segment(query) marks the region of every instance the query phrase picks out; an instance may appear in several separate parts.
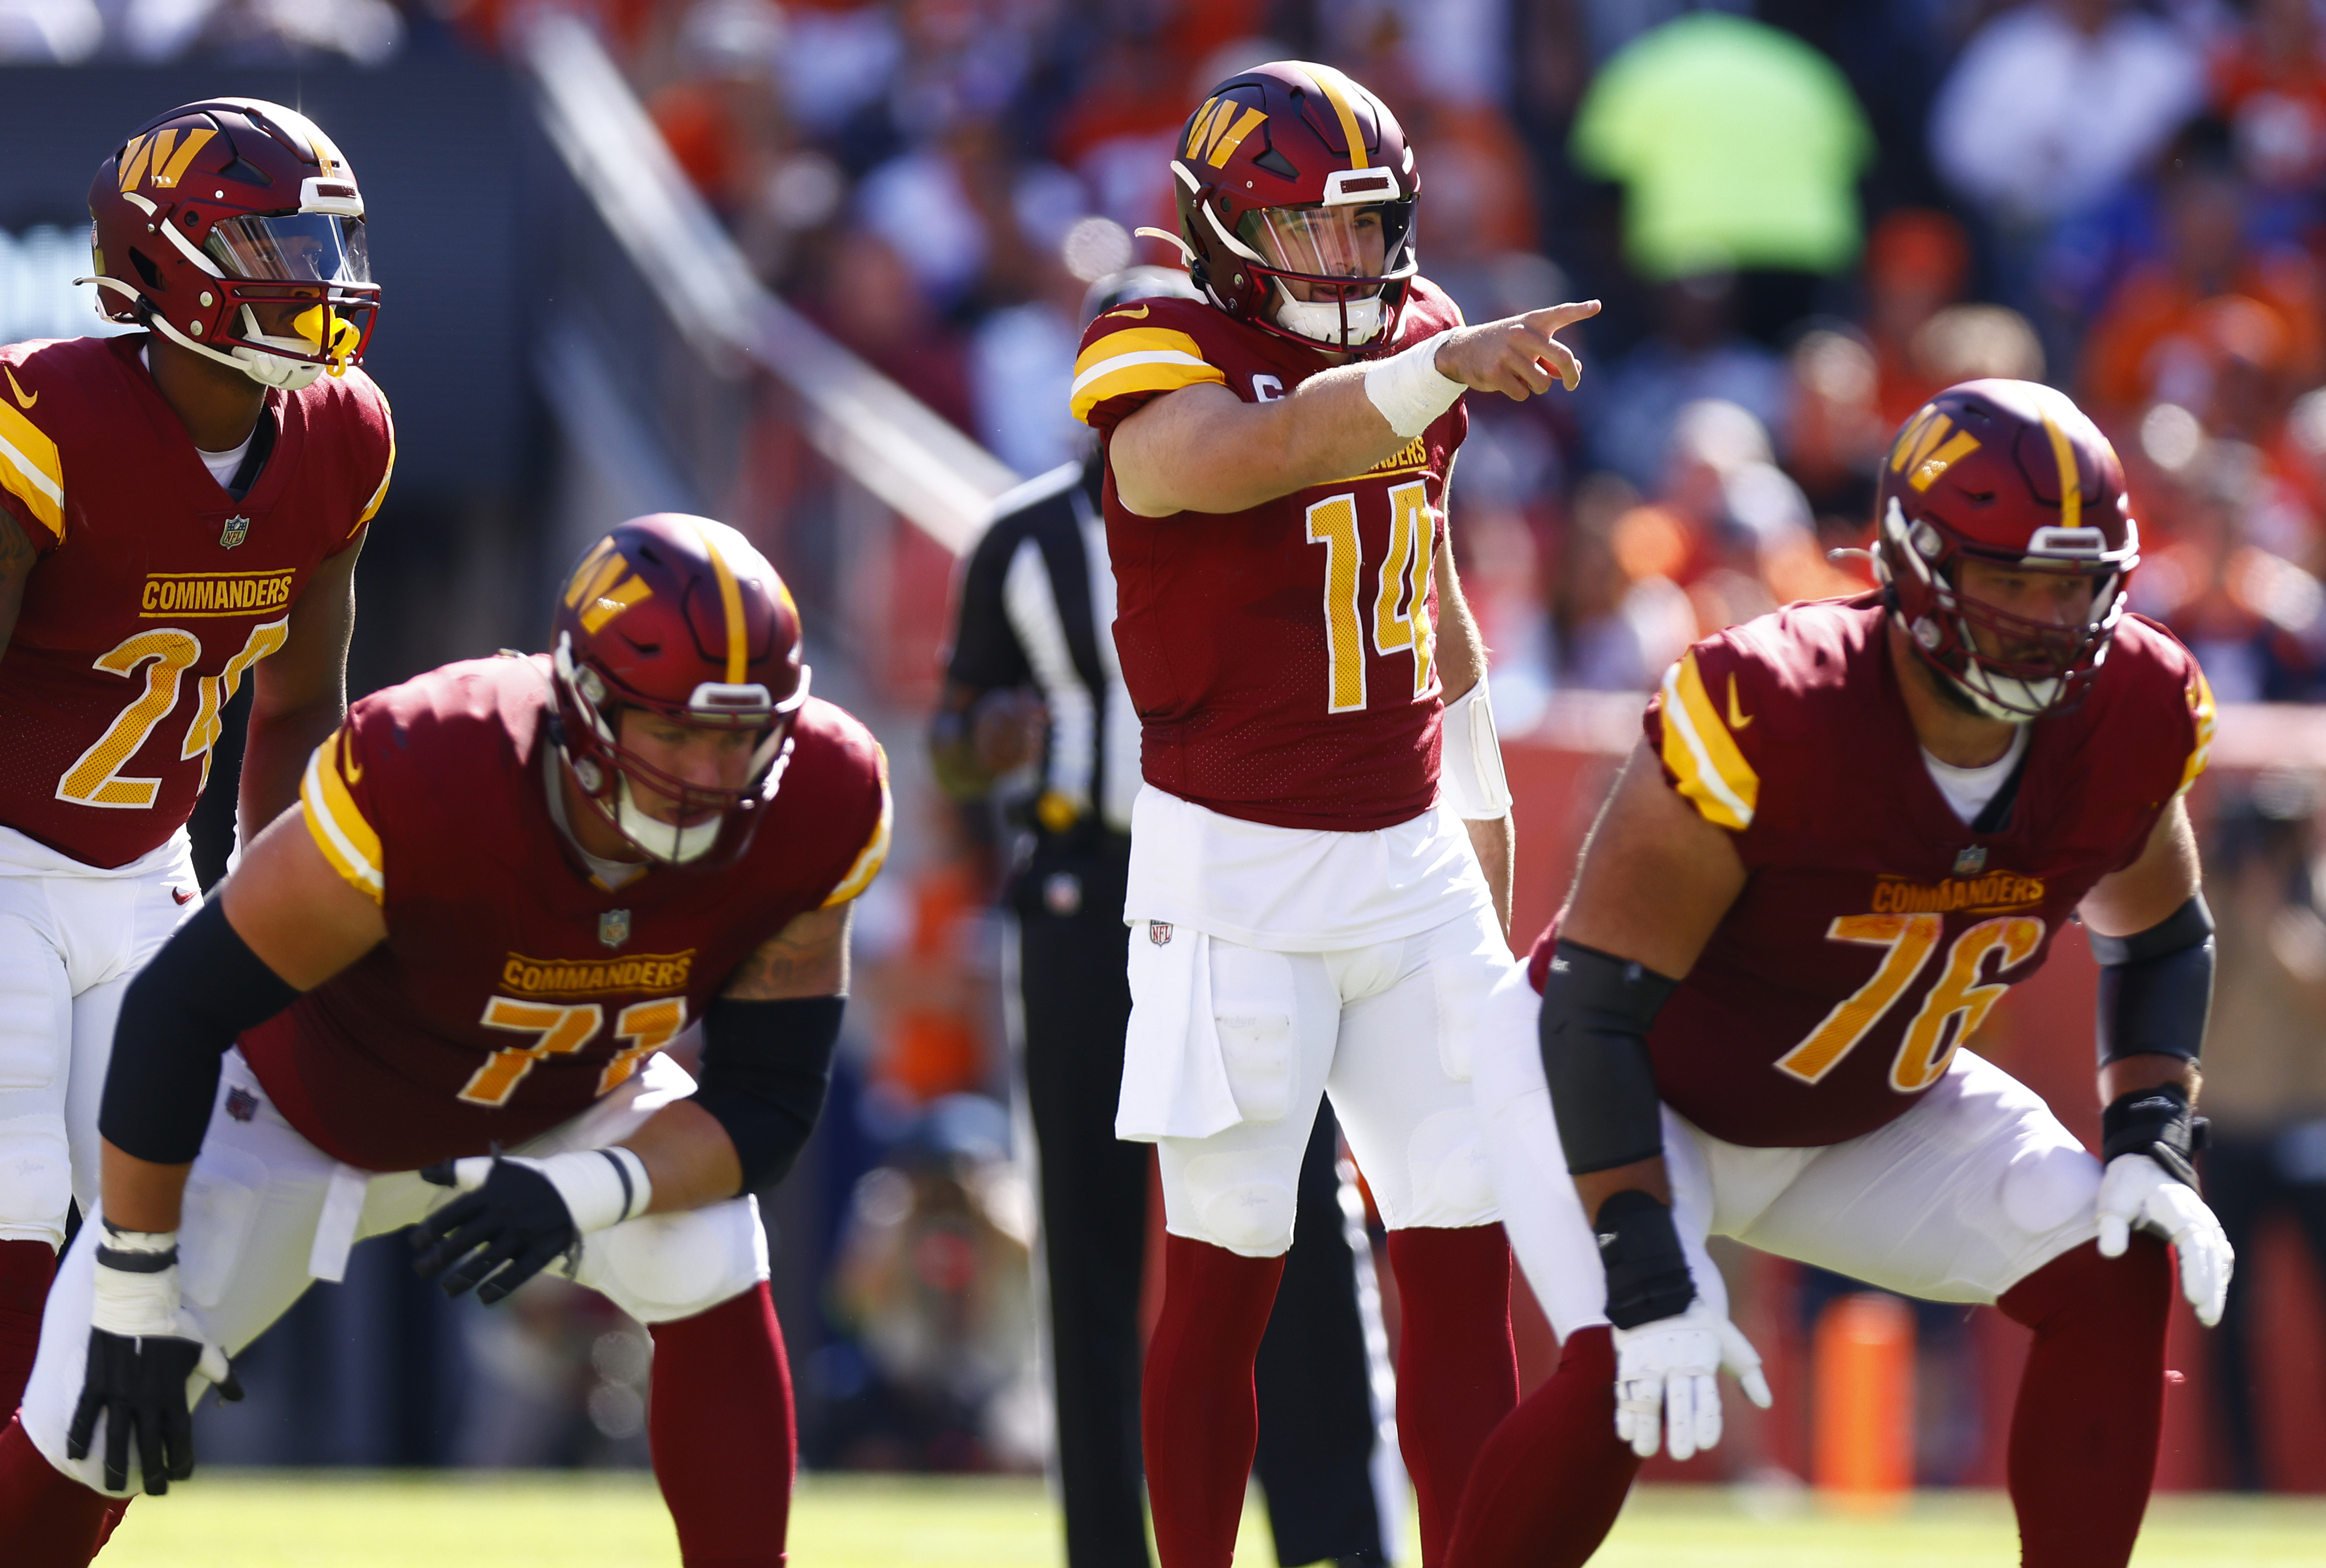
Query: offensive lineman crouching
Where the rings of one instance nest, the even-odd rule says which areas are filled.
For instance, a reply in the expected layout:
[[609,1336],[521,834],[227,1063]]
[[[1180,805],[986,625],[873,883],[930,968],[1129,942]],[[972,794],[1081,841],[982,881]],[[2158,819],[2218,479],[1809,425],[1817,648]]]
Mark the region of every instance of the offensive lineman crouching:
[[[1494,1433],[1465,1495],[1452,1561],[1465,1568],[1579,1564],[1597,1548],[1642,1457],[1668,1437],[1676,1458],[1718,1441],[1720,1367],[1768,1405],[1757,1356],[1733,1326],[1703,1242],[1712,1233],[1926,1300],[1992,1303],[2033,1333],[2012,1423],[2008,1474],[2026,1568],[2121,1568],[2132,1553],[2154,1469],[2162,1412],[2171,1245],[2200,1321],[2219,1321],[2233,1256],[2195,1188],[2197,1056],[2209,1005],[2214,953],[2183,795],[2207,763],[2214,703],[2191,654],[2122,602],[2139,547],[2114,451],[2065,396],[2035,383],[1982,379],[1943,391],[1901,430],[1879,479],[1878,593],[1795,605],[1701,641],[1667,674],[1635,752],[1593,831],[1568,906],[1536,949],[1541,1014],[1481,1035],[1475,1085],[1512,1241],[1564,1343],[1560,1370]],[[2078,918],[2102,967],[2098,1000],[2102,1161],[2094,1160],[2040,1098],[1963,1044]]]
[[[620,525],[578,565],[555,611],[554,654],[458,663],[362,700],[310,762],[298,812],[277,820],[130,991],[102,1110],[106,1197],[59,1271],[22,1415],[0,1441],[0,1532],[16,1568],[76,1568],[88,1561],[139,1480],[154,1494],[191,1473],[189,1407],[207,1381],[237,1396],[228,1363],[318,1278],[338,1278],[353,1241],[412,1225],[420,1271],[490,1303],[552,1264],[651,1326],[656,1341],[651,1451],[688,1563],[782,1563],[793,1454],[790,1391],[752,1192],[786,1171],[819,1112],[845,992],[847,905],[878,873],[890,826],[884,760],[857,721],[809,695],[795,605],[774,570],[731,528],[665,514]],[[701,1087],[659,1051],[697,1018],[705,1031]]]

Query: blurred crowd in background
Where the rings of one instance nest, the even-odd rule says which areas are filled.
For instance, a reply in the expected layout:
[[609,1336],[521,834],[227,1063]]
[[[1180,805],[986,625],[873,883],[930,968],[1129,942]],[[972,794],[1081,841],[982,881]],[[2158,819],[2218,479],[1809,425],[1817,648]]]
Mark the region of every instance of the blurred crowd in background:
[[[2127,472],[2144,552],[2132,602],[2194,647],[2223,703],[2326,698],[2326,5],[2319,0],[0,0],[0,60],[381,63],[413,47],[498,51],[534,10],[582,14],[621,62],[675,158],[768,286],[1025,476],[1080,455],[1066,395],[1087,285],[1130,263],[1177,260],[1138,227],[1177,228],[1168,162],[1185,119],[1215,81],[1252,62],[1289,56],[1336,63],[1387,100],[1418,149],[1420,265],[1475,322],[1574,298],[1603,299],[1605,313],[1570,332],[1587,365],[1580,391],[1522,404],[1477,397],[1451,503],[1464,578],[1493,651],[1493,697],[1505,733],[1521,733],[1561,690],[1644,691],[1690,640],[1792,600],[1859,589],[1873,491],[1893,431],[1938,387],[1977,376],[2034,377],[2070,390],[2113,439]],[[799,1370],[809,1462],[967,1469],[1038,1463],[1044,1419],[1028,1283],[1031,1207],[1016,1163],[992,892],[1008,856],[1006,827],[922,789],[899,805],[925,845],[863,901],[853,1048],[823,1134],[822,1330]],[[2218,1201],[2242,1250],[2273,1206],[2293,1209],[2326,1258],[2326,873],[2317,873],[2316,783],[2289,774],[2222,790],[2213,864],[2223,936],[2221,1025],[2239,1035],[2207,1093],[2224,1125]],[[644,1338],[572,1309],[484,1329],[506,1429],[464,1436],[466,1458],[524,1461],[641,1453]],[[899,652],[874,672],[879,695],[906,712],[935,692],[944,562],[916,611],[886,608]],[[2233,1295],[2222,1481],[2264,1483]],[[778,505],[807,469],[770,411],[753,480]]]

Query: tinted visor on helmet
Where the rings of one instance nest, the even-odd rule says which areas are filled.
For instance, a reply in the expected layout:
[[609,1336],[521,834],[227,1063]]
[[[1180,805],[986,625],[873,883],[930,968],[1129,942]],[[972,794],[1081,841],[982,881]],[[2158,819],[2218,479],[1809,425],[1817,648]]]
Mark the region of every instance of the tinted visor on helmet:
[[1380,206],[1272,207],[1248,215],[1243,238],[1278,271],[1296,278],[1326,280],[1344,278],[1363,280],[1366,287],[1350,290],[1350,297],[1364,297],[1377,292],[1386,276],[1390,227]]
[[217,223],[204,242],[204,249],[230,277],[254,280],[370,285],[371,279],[363,219],[322,214],[233,217]]

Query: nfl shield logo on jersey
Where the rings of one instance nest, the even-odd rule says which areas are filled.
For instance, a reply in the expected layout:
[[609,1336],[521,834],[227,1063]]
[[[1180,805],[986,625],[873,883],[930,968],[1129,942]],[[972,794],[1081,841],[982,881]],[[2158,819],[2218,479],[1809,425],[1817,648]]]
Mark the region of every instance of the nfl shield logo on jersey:
[[1158,947],[1167,945],[1172,940],[1173,927],[1170,923],[1149,920],[1148,924],[1148,932],[1150,942]]
[[631,930],[631,917],[628,910],[613,910],[601,914],[599,923],[599,940],[609,948],[618,948],[628,940]]
[[219,540],[221,548],[232,549],[246,541],[251,521],[247,517],[237,516],[227,519]]
[[1987,849],[1982,845],[1971,845],[1959,850],[1955,861],[1953,874],[1957,877],[1971,877],[1978,875],[1984,871],[1987,857]]

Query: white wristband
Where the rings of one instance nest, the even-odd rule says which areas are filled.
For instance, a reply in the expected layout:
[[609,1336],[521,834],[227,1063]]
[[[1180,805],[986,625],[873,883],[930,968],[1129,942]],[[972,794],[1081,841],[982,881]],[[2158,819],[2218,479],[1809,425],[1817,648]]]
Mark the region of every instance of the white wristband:
[[1445,706],[1441,723],[1440,784],[1446,799],[1462,818],[1477,820],[1499,818],[1508,814],[1513,800],[1505,776],[1485,678],[1483,675],[1465,694]]
[[[641,1157],[626,1147],[611,1146],[561,1153],[542,1158],[505,1157],[508,1162],[538,1171],[555,1188],[579,1234],[591,1234],[644,1213],[652,1200],[651,1181]],[[454,1162],[454,1188],[464,1192],[480,1187],[489,1175],[494,1161],[487,1157],[466,1157]]]
[[1398,435],[1410,439],[1419,435],[1459,398],[1465,389],[1464,384],[1445,376],[1435,368],[1435,356],[1445,333],[1440,332],[1369,366],[1363,375],[1366,396]]
[[176,1257],[177,1232],[124,1232],[107,1225],[99,1245],[91,1313],[91,1324],[100,1330],[129,1338],[175,1334],[181,1299]]

